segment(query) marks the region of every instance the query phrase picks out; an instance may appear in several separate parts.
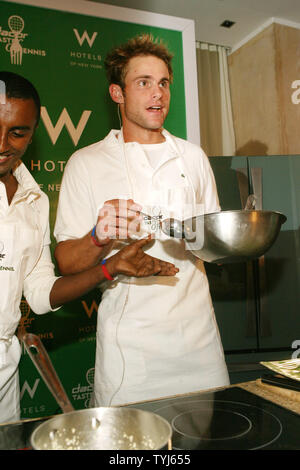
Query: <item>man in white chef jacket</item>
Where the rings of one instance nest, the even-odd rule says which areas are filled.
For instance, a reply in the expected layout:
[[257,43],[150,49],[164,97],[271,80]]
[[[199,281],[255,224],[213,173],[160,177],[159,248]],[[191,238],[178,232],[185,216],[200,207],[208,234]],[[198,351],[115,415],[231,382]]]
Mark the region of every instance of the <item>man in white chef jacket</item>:
[[50,252],[50,241],[48,217],[49,211],[48,198],[41,190],[21,160],[23,155],[31,141],[39,120],[40,110],[40,99],[36,90],[29,81],[17,74],[0,71],[0,287],[0,423],[18,420],[20,415],[18,368],[20,357],[20,345],[15,333],[21,316],[19,307],[23,293],[33,311],[40,314],[56,309],[64,303],[81,296],[106,279],[106,270],[114,275],[123,274],[130,276],[148,276],[152,274],[174,276],[178,270],[172,265],[149,256],[141,249],[151,241],[144,239],[127,246],[109,259],[105,267],[97,262],[84,272],[66,277],[55,277]]
[[[207,157],[199,147],[171,135],[162,127],[169,110],[172,73],[171,56],[165,46],[144,35],[133,39],[111,52],[105,60],[111,98],[118,105],[122,120],[122,130],[113,130],[101,141],[75,152],[68,161],[63,175],[54,234],[58,242],[55,255],[62,273],[74,273],[86,269],[101,258],[105,264],[128,235],[132,236],[133,221],[139,221],[140,211],[161,217],[194,215],[200,209],[206,213],[220,210],[214,177]],[[180,272],[173,278],[151,276],[145,279],[107,276],[98,315],[95,378],[95,406],[105,406],[129,403],[228,385],[228,375],[203,263],[186,251],[183,241],[172,239],[155,230],[155,240],[147,248],[147,253],[174,264]]]

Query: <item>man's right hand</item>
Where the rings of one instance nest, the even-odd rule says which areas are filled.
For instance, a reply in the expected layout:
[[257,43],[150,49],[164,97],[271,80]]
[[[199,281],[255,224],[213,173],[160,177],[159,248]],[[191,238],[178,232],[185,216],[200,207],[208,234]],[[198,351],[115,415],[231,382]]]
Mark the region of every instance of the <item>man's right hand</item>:
[[143,209],[140,205],[135,203],[132,199],[127,200],[119,199],[114,199],[105,202],[99,213],[96,228],[96,235],[98,243],[103,246],[109,244],[112,240],[121,239],[127,240],[130,236],[138,231],[142,218],[139,213]]
[[135,277],[147,277],[152,275],[167,276],[175,276],[178,272],[180,270],[171,263],[153,257],[147,254],[143,251],[143,247],[150,243],[152,240],[150,236],[147,238],[136,241],[126,246],[114,255],[107,259],[106,265],[109,272],[112,276],[119,274]]

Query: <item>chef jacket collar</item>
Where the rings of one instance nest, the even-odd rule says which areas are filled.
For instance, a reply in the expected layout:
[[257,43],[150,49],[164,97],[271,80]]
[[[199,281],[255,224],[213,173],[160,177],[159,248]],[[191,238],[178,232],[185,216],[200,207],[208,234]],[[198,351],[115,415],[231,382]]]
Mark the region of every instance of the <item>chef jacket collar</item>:
[[[169,148],[169,152],[167,152],[164,156],[164,158],[160,161],[158,167],[154,170],[156,171],[163,165],[167,162],[175,158],[180,158],[180,153],[176,143],[173,137],[167,130],[163,129],[162,134],[165,138]],[[115,142],[122,146],[129,144],[139,144],[136,142],[130,142],[126,143],[124,142],[123,133],[123,128],[120,129],[122,130],[112,130],[112,134],[114,138]]]
[[13,172],[13,173],[16,178],[18,182],[18,188],[15,197],[15,202],[25,199],[28,204],[34,200],[40,197],[42,192],[36,181],[34,179],[31,174],[23,163],[20,160]]

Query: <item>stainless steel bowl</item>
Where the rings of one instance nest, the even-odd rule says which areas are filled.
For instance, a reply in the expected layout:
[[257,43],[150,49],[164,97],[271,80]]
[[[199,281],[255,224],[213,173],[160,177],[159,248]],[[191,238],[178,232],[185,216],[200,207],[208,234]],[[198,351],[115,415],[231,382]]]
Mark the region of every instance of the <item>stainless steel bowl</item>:
[[117,407],[104,407],[79,410],[75,411],[67,395],[47,353],[39,337],[31,333],[24,333],[22,339],[26,350],[47,386],[64,413],[48,420],[39,425],[33,432],[31,436],[31,442],[33,449],[38,450],[156,450],[165,448],[172,449],[171,439],[173,430],[167,420],[154,413],[133,408]]
[[111,407],[102,407],[75,411],[57,416],[39,425],[32,434],[31,441],[33,449],[38,450],[146,450],[171,449],[171,442],[172,430],[170,424],[162,417],[153,413],[133,408]]
[[169,219],[162,222],[162,231],[169,236],[177,238],[185,238],[186,246],[195,256],[207,262],[222,264],[245,261],[259,257],[266,253],[276,240],[282,224],[286,221],[286,217],[281,213],[272,211],[252,210],[235,210],[231,211],[223,211],[204,215],[188,219],[182,222],[174,219]]

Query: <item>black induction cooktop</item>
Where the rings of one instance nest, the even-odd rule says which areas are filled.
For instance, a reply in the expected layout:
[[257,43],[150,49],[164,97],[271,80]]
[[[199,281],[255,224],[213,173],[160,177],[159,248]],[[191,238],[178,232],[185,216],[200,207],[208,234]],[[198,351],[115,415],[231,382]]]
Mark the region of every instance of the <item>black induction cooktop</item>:
[[[172,450],[300,450],[300,415],[293,412],[238,387],[233,387],[213,392],[204,392],[134,404],[129,406],[157,413],[169,421],[173,429],[172,442]],[[5,425],[0,425],[0,449],[30,449],[30,437],[34,429],[47,418],[43,418],[39,420],[27,421]]]
[[233,387],[221,391],[195,394],[167,399],[162,399],[137,405],[135,407],[157,413],[169,421],[173,429],[172,446],[173,450],[260,450],[300,450],[300,415],[286,409],[238,387]]

